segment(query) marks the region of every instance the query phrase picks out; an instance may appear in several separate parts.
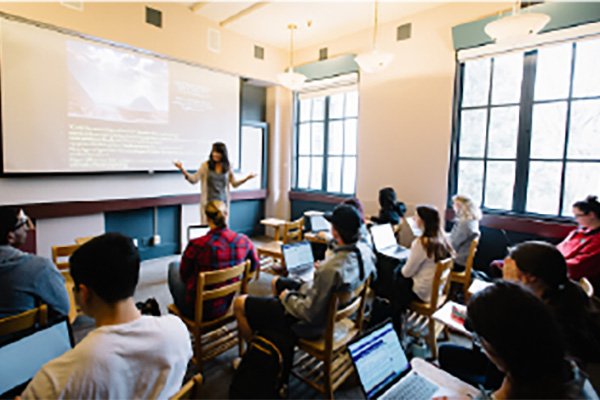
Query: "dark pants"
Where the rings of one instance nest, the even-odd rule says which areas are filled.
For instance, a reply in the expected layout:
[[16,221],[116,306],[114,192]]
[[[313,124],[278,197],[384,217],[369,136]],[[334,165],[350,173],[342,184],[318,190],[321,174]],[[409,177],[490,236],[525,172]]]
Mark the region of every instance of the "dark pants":
[[294,279],[280,277],[276,282],[277,297],[272,297],[246,296],[245,309],[246,318],[253,332],[260,331],[276,331],[283,334],[295,336],[291,328],[294,323],[299,320],[297,318],[287,313],[278,296],[284,290],[297,290],[302,284]]
[[486,389],[491,390],[496,390],[501,386],[504,376],[479,348],[471,349],[460,346],[448,344],[444,344],[439,347],[439,364],[442,369],[464,381],[476,387],[482,386]]
[[194,306],[187,303],[185,299],[187,287],[186,282],[183,281],[179,273],[179,262],[174,261],[169,264],[168,277],[168,283],[169,289],[174,301],[175,305],[183,316],[189,319],[195,319]]

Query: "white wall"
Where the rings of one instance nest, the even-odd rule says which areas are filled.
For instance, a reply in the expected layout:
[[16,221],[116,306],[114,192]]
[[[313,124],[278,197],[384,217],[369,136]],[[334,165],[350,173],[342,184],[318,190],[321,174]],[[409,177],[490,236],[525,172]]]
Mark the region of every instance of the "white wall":
[[91,214],[93,215],[78,216],[74,217],[41,219],[36,222],[36,240],[37,254],[46,257],[51,258],[52,254],[51,247],[56,245],[75,244],[74,238],[95,236],[104,233],[105,222],[103,214]]

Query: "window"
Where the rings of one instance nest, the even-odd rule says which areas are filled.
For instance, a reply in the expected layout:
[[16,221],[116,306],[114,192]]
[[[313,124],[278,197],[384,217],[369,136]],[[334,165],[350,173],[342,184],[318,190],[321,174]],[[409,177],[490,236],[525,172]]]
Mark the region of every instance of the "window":
[[351,195],[355,194],[357,158],[358,104],[358,91],[355,85],[345,90],[319,94],[299,95],[297,102],[295,168],[295,189],[317,191],[336,194],[346,194]]
[[511,211],[520,214],[535,214],[551,216],[570,216],[572,203],[590,194],[600,194],[600,74],[596,73],[600,61],[600,37],[583,41],[558,44],[542,47],[532,51],[506,54],[463,62],[458,67],[459,80],[452,161],[450,172],[450,194],[463,193],[471,196],[486,210]]

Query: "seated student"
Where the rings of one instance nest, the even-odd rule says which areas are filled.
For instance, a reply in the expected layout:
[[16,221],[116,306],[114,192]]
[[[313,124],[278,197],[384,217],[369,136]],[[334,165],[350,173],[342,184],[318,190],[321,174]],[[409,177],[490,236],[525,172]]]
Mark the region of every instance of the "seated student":
[[[598,316],[593,312],[590,300],[581,287],[567,278],[567,265],[563,256],[554,246],[545,242],[529,241],[520,244],[511,249],[510,253],[504,261],[503,279],[518,282],[529,288],[535,295],[541,299],[557,322],[566,342],[566,351],[570,356],[583,363],[600,361],[600,328],[597,324]],[[452,345],[442,345],[440,349],[439,361],[442,368],[454,375],[473,384],[484,384],[487,388],[495,387],[503,377],[479,351]]]
[[597,398],[590,385],[575,364],[566,360],[563,340],[555,321],[542,301],[521,285],[505,281],[499,281],[485,289],[473,295],[468,304],[466,326],[480,342],[482,348],[491,361],[505,376],[499,389],[492,393],[482,393],[479,398],[512,399],[529,399],[560,398],[564,399]]
[[395,225],[399,224],[406,211],[406,206],[401,202],[397,202],[397,198],[394,189],[390,187],[386,187],[379,191],[379,203],[381,208],[377,217],[371,217],[371,221],[378,224],[384,224],[388,223]]
[[239,296],[234,302],[234,310],[242,336],[248,341],[254,331],[273,329],[281,333],[308,339],[314,339],[319,337],[325,332],[328,304],[334,291],[349,291],[355,289],[371,275],[375,273],[375,258],[370,248],[363,243],[359,242],[361,219],[356,209],[348,205],[338,205],[331,214],[326,214],[326,218],[332,223],[332,233],[339,243],[333,256],[321,262],[315,273],[313,282],[301,284],[291,279],[275,278],[272,283],[276,297]]
[[170,315],[160,317],[142,316],[134,304],[133,295],[138,281],[140,266],[139,254],[131,239],[119,233],[107,233],[91,240],[80,247],[70,258],[70,271],[75,284],[74,290],[75,300],[85,314],[95,319],[96,328],[71,350],[44,365],[25,389],[22,398],[113,399],[156,398],[166,399],[175,394],[181,386],[192,352],[188,331],[180,318]]
[[561,243],[557,245],[558,250],[563,254],[567,262],[569,276],[571,279],[578,280],[582,277],[588,278],[592,283],[597,291],[600,291],[600,204],[596,196],[589,196],[584,200],[573,203],[573,213],[578,224],[579,228],[571,232]]
[[481,217],[481,211],[474,203],[471,198],[465,195],[458,194],[452,197],[453,202],[453,206],[456,216],[455,223],[449,235],[451,244],[456,252],[456,256],[453,270],[460,272],[464,271],[470,251],[471,242],[480,235],[479,224]]
[[60,315],[67,315],[70,307],[69,296],[65,287],[65,280],[51,260],[23,252],[15,247],[23,245],[27,237],[27,231],[31,223],[25,215],[12,207],[2,206],[0,210],[0,318],[18,314],[36,307],[43,303],[47,304],[52,311]]
[[[174,262],[170,263],[168,279],[169,287],[175,304],[184,317],[194,319],[197,285],[198,273],[226,269],[236,266],[246,260],[250,260],[252,272],[260,264],[253,244],[247,236],[233,232],[228,228],[226,223],[228,214],[225,203],[221,201],[210,201],[204,209],[210,230],[205,236],[190,241],[185,250],[180,263]],[[203,307],[203,319],[207,321],[215,319],[225,314],[231,305],[233,293],[226,300],[220,299],[204,302]]]
[[454,251],[449,241],[441,227],[441,222],[439,212],[435,207],[428,205],[419,205],[416,209],[415,220],[418,226],[422,230],[423,234],[412,242],[410,255],[406,263],[397,275],[398,299],[400,308],[405,308],[414,300],[424,302],[430,301],[433,280],[435,273],[437,262],[454,255]]
[[[361,217],[360,238],[359,240],[368,246],[373,250],[373,244],[372,239],[370,233],[367,228],[365,221],[364,213],[362,204],[358,198],[349,198],[344,200],[339,204],[344,204],[349,205],[355,208],[359,213]],[[334,250],[338,245],[337,241],[328,233],[321,232],[318,234],[328,240],[327,249],[325,253],[325,258],[328,258],[332,256]]]

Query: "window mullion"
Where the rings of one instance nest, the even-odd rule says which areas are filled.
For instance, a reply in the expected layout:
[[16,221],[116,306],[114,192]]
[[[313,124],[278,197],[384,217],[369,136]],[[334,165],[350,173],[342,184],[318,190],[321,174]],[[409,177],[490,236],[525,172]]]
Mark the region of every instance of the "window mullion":
[[325,96],[324,114],[323,141],[323,152],[322,156],[323,164],[323,169],[321,190],[327,192],[328,190],[327,184],[328,170],[328,146],[329,138],[328,140],[329,132],[329,110],[330,96]]
[[513,194],[513,210],[520,213],[525,212],[526,207],[529,164],[531,141],[532,126],[533,104],[536,68],[537,50],[524,54],[524,65],[521,92],[521,97],[519,115],[519,124],[517,140],[517,157],[515,169],[515,186]]
[[558,215],[562,215],[562,211],[564,207],[564,195],[566,175],[566,165],[568,153],[568,149],[570,129],[571,109],[573,98],[573,83],[575,71],[575,63],[577,54],[577,47],[575,43],[573,43],[572,53],[570,81],[567,103],[567,111],[565,127],[565,138],[563,152],[562,167],[561,176],[559,206]]
[[486,122],[485,143],[483,159],[483,170],[482,183],[481,206],[484,206],[486,201],[485,195],[486,191],[486,186],[488,159],[489,139],[489,135],[491,114],[491,110],[492,94],[494,89],[493,84],[494,69],[495,65],[495,61],[493,58],[490,66],[489,87],[487,104],[486,111],[487,109]]

